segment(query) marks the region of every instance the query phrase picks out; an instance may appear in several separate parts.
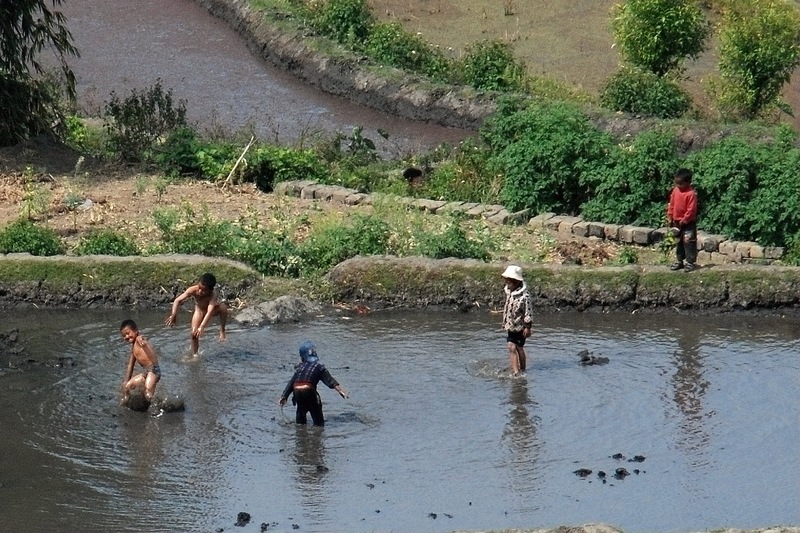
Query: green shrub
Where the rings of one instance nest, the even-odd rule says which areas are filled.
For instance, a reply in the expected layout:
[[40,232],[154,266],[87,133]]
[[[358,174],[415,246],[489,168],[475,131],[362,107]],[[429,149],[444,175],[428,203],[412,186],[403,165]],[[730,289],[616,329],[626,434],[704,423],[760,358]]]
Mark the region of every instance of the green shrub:
[[300,258],[295,244],[285,234],[273,235],[260,231],[248,235],[239,241],[232,253],[232,258],[240,261],[252,267],[262,274],[268,276],[277,276],[298,277],[300,273]]
[[664,77],[660,77],[653,73],[634,68],[622,67],[606,84],[601,92],[600,99],[601,105],[613,111],[620,111],[664,118],[677,118],[686,113],[691,107],[691,98],[677,83]]
[[389,227],[383,220],[371,215],[355,215],[349,223],[326,227],[314,232],[298,246],[298,253],[302,261],[302,272],[307,273],[312,273],[324,271],[345,260],[358,255],[377,255],[385,253],[389,238]]
[[151,161],[154,157],[154,152],[160,140],[174,130],[187,125],[185,101],[174,102],[172,90],[164,90],[159,79],[154,86],[141,90],[134,88],[126,98],[122,99],[113,91],[105,106],[104,115],[111,150],[123,160],[132,161]]
[[635,247],[631,246],[623,246],[620,250],[617,259],[617,263],[624,265],[631,264],[636,264],[639,260],[638,251]]
[[35,256],[49,256],[63,254],[65,250],[65,246],[62,240],[54,230],[36,224],[26,219],[19,219],[5,227],[0,233],[0,253],[28,253]]
[[139,251],[135,242],[130,236],[108,229],[102,229],[90,232],[87,236],[83,237],[80,242],[76,247],[74,251],[75,255],[102,255],[125,256],[132,256],[139,255]]
[[696,58],[703,50],[710,28],[702,12],[694,0],[629,0],[616,4],[612,25],[616,42],[624,59],[634,65],[660,76],[677,69],[685,58]]
[[698,192],[701,209],[700,224],[705,230],[724,234],[736,240],[754,240],[763,245],[783,245],[800,230],[800,149],[796,145],[796,134],[787,128],[775,142],[755,142],[735,137],[727,138],[687,157],[685,164],[695,172],[696,178],[694,184]]
[[418,236],[419,243],[418,252],[422,255],[436,259],[451,258],[458,258],[462,259],[471,258],[486,261],[492,256],[487,243],[469,237],[462,225],[463,215],[454,214],[449,219],[444,229],[441,233],[428,232]]
[[366,0],[327,0],[312,12],[311,24],[319,32],[343,44],[359,47],[367,38],[375,21],[368,4]]
[[428,43],[417,35],[412,34],[405,30],[398,22],[376,23],[365,43],[365,51],[369,56],[378,61],[394,67],[421,74],[440,81],[448,81],[450,74],[450,65],[448,60],[442,52]]
[[581,215],[588,220],[619,224],[630,224],[657,227],[662,224],[674,172],[679,167],[675,134],[654,130],[641,133],[629,142],[615,146],[609,153],[607,161],[584,174],[583,184],[588,188],[589,199],[582,205]]
[[421,186],[413,190],[413,195],[421,197],[452,201],[476,202],[490,204],[499,203],[503,182],[502,177],[490,171],[487,165],[487,160],[490,154],[487,148],[468,138],[462,142],[450,152],[447,158],[434,166],[425,179]]
[[481,136],[492,151],[488,161],[489,168],[505,176],[502,198],[507,208],[513,211],[527,208],[536,213],[551,211],[562,213],[577,213],[581,204],[587,200],[587,192],[582,183],[585,174],[604,162],[614,143],[609,135],[601,132],[573,105],[558,103],[533,104],[520,110],[514,100],[507,100],[500,103],[497,111],[481,130]]
[[250,151],[246,157],[246,163],[241,167],[240,176],[243,181],[252,182],[262,191],[271,192],[277,182],[305,179],[312,180],[320,180],[325,174],[326,169],[314,151],[309,149],[298,149],[273,146],[264,146]]
[[797,7],[787,2],[777,2],[770,0],[750,0],[746,2],[732,2],[732,8],[725,11],[720,37],[719,66],[722,83],[717,89],[716,96],[722,109],[729,115],[753,118],[777,103],[783,86],[789,81],[800,60],[800,14]]
[[479,41],[466,49],[465,55],[460,62],[458,70],[466,83],[480,90],[511,91],[521,91],[525,89],[527,83],[525,67],[523,63],[514,58],[512,46],[506,42],[495,40]]

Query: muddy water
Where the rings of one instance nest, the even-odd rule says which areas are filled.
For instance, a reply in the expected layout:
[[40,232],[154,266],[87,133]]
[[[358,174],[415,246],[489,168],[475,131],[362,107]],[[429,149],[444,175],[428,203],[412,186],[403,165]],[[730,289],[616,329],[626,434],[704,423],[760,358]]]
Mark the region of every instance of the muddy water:
[[[173,329],[162,327],[163,312],[138,312],[133,316],[160,351],[163,374],[159,393],[185,397],[187,411],[156,416],[128,411],[115,404],[127,350],[116,332],[123,312],[33,311],[1,315],[3,330],[18,326],[27,357],[43,363],[71,357],[75,366],[32,365],[22,372],[0,373],[0,499],[3,503],[0,530],[231,531],[240,511],[252,514],[252,523],[236,531],[258,531],[263,522],[273,531],[398,531],[447,531],[605,522],[632,531],[671,532],[730,526],[746,528],[800,522],[800,416],[797,324],[786,319],[643,317],[627,315],[565,314],[539,317],[528,377],[510,380],[505,373],[504,343],[495,316],[484,314],[380,313],[348,320],[338,316],[321,317],[312,324],[245,329],[233,326],[227,344],[204,338],[200,360],[188,361],[185,322]],[[324,363],[352,394],[347,402],[328,389],[321,390],[327,419],[324,430],[293,425],[290,405],[282,412],[275,401],[292,371],[297,343],[309,337],[317,342]],[[611,358],[605,366],[581,367],[576,354],[582,347]],[[612,477],[618,467],[632,472],[625,480]],[[580,467],[594,470],[586,479],[572,473]],[[598,469],[609,473],[605,485],[597,476]],[[635,454],[645,456],[644,462],[628,462]]]
[[[454,143],[468,136],[470,132],[405,120],[352,104],[343,99],[324,94],[299,82],[296,78],[269,66],[252,54],[234,31],[190,0],[139,0],[125,3],[70,0],[62,6],[81,58],[69,60],[77,78],[80,103],[86,112],[97,114],[113,91],[124,98],[132,88],[144,89],[161,79],[164,87],[173,89],[176,97],[186,100],[191,119],[210,129],[222,128],[227,131],[253,128],[262,139],[291,143],[306,139],[318,133],[340,131],[350,135],[354,126],[363,126],[365,135],[377,143],[380,149],[389,155],[401,155],[445,142]],[[387,131],[390,138],[385,142],[377,133],[378,128]]]

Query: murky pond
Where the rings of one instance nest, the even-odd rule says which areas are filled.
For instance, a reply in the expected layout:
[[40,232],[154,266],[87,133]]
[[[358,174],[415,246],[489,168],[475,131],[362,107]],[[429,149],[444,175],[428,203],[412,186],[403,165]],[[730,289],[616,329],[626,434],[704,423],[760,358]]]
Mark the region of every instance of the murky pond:
[[[220,127],[229,132],[252,128],[264,139],[287,143],[308,142],[316,133],[340,131],[349,135],[355,126],[364,126],[364,135],[376,142],[380,150],[388,155],[403,155],[445,142],[455,143],[471,134],[467,131],[405,120],[328,95],[303,84],[299,79],[268,65],[249,51],[243,40],[223,21],[214,17],[191,0],[140,0],[125,3],[70,0],[61,6],[82,57],[68,59],[76,75],[80,103],[85,112],[100,113],[112,90],[124,99],[132,88],[143,89],[161,80],[165,88],[173,90],[176,98],[185,99],[191,119],[210,129]],[[376,133],[380,129],[390,133],[386,142]]]
[[[691,318],[675,316],[564,314],[539,316],[526,379],[506,378],[504,341],[496,316],[485,313],[377,313],[361,317],[324,316],[309,323],[249,329],[232,326],[227,344],[204,338],[199,360],[187,360],[186,315],[175,329],[163,327],[164,312],[30,311],[0,314],[4,331],[18,326],[26,356],[42,363],[0,373],[0,496],[3,531],[215,531],[259,531],[263,522],[272,531],[434,531],[535,527],[604,522],[632,531],[673,532],[728,526],[747,527],[800,523],[800,422],[797,318]],[[120,320],[132,316],[160,352],[163,375],[159,393],[183,395],[187,410],[155,416],[116,406],[127,350],[117,332]],[[323,429],[294,426],[290,405],[282,412],[276,401],[297,359],[296,346],[307,337],[317,342],[323,362],[351,393],[349,401],[321,389],[328,425]],[[580,366],[577,352],[585,348],[611,359],[602,366]],[[238,512],[250,513],[252,522],[235,529]],[[619,467],[631,473],[620,480],[613,476]],[[573,473],[582,467],[593,472],[582,478]],[[75,365],[50,366],[61,357]]]

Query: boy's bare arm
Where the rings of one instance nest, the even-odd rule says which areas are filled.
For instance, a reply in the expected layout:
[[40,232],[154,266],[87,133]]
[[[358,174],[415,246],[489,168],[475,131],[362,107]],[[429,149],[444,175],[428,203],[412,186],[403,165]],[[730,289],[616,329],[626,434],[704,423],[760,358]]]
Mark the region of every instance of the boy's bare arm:
[[157,364],[157,357],[151,344],[143,337],[139,336],[134,344],[133,353],[142,366],[149,366]]
[[134,366],[136,360],[134,355],[132,351],[126,366],[126,370],[123,382],[123,384],[128,382],[132,378]]
[[173,302],[171,312],[165,320],[165,325],[171,326],[175,324],[177,319],[177,314],[181,304],[187,299],[193,296],[197,289],[197,285],[193,285],[187,289],[180,295],[175,298]]

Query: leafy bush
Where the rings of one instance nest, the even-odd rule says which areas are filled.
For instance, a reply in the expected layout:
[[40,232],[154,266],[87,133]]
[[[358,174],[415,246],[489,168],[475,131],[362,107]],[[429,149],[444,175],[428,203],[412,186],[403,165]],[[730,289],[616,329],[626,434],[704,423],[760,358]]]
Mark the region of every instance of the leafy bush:
[[470,238],[461,224],[464,215],[454,215],[449,218],[443,232],[439,233],[424,233],[418,237],[419,241],[418,251],[422,255],[436,259],[451,258],[472,258],[487,261],[491,256],[488,243]]
[[114,91],[105,106],[104,114],[111,150],[124,160],[133,161],[150,161],[154,156],[154,151],[160,139],[175,130],[186,125],[186,110],[184,101],[174,102],[172,90],[164,90],[159,79],[155,85],[143,90],[132,89],[128,97],[121,99]]
[[601,92],[600,99],[601,105],[614,111],[620,111],[664,118],[676,118],[681,116],[689,110],[691,105],[691,98],[677,83],[664,77],[660,77],[653,73],[634,68],[628,68],[622,67],[606,84]]
[[412,34],[405,30],[399,23],[391,22],[389,23],[380,23],[375,25],[365,43],[365,52],[374,59],[394,67],[422,74],[439,81],[448,81],[450,74],[450,65],[448,60],[440,50],[432,46],[417,35]]
[[298,254],[296,245],[285,235],[273,236],[262,231],[248,236],[241,241],[233,252],[232,257],[247,264],[255,269],[260,273],[267,276],[277,276],[298,277],[300,273],[300,258]]
[[526,70],[523,63],[514,58],[512,46],[506,42],[495,40],[477,42],[468,48],[457,69],[464,78],[464,82],[480,90],[511,91],[523,91],[527,84]]
[[371,215],[355,215],[349,224],[339,224],[323,228],[314,232],[298,246],[298,254],[301,258],[303,272],[312,273],[326,270],[345,260],[358,255],[373,255],[385,253],[389,238],[389,227],[383,220]]
[[451,151],[446,159],[435,165],[420,187],[412,191],[415,196],[452,201],[476,202],[491,204],[500,202],[500,194],[503,183],[502,177],[490,171],[487,167],[488,150],[473,140],[468,138]]
[[132,256],[139,255],[139,251],[137,245],[131,237],[127,235],[119,233],[109,229],[103,229],[90,232],[87,236],[83,237],[73,252],[77,255],[102,255],[125,256]]
[[616,42],[624,59],[634,65],[660,76],[677,69],[685,58],[696,58],[704,48],[704,43],[709,33],[709,25],[695,0],[627,0],[616,5],[612,24]]
[[285,181],[306,179],[311,180],[320,180],[325,174],[325,168],[314,151],[309,149],[297,149],[272,146],[264,146],[250,151],[247,156],[246,163],[241,169],[240,176],[244,181],[255,183],[260,190],[267,192],[271,192],[275,183]]
[[662,224],[665,213],[667,199],[672,183],[673,172],[679,167],[675,134],[654,130],[640,134],[630,142],[616,146],[610,151],[608,161],[584,174],[583,184],[588,188],[589,199],[582,205],[582,216],[588,219],[607,223],[630,224],[657,227]]
[[515,100],[504,100],[498,106],[498,110],[481,130],[481,136],[492,151],[488,161],[489,168],[505,176],[502,198],[507,208],[513,211],[528,208],[537,213],[552,211],[560,213],[577,213],[581,204],[587,200],[587,191],[582,185],[584,174],[603,164],[613,145],[610,135],[601,132],[573,105],[559,103],[533,104],[520,110]]
[[65,250],[64,242],[55,231],[49,228],[38,225],[26,219],[20,219],[6,226],[0,233],[0,253],[28,253],[35,256],[49,256],[63,254]]
[[359,47],[367,38],[375,21],[366,0],[327,0],[312,11],[311,25],[319,32],[343,44]]
[[747,2],[732,2],[732,8],[725,11],[720,39],[719,66],[722,83],[717,89],[717,97],[721,106],[728,114],[754,118],[778,101],[782,88],[790,79],[800,60],[800,15],[796,7],[786,2],[776,2],[769,0],[751,0]]
[[763,245],[783,245],[800,230],[800,149],[796,145],[796,134],[787,128],[776,141],[755,143],[741,138],[732,137],[725,139],[687,157],[685,165],[693,169],[697,177],[694,183],[698,192],[701,208],[701,222],[702,228],[740,240],[754,240]]

